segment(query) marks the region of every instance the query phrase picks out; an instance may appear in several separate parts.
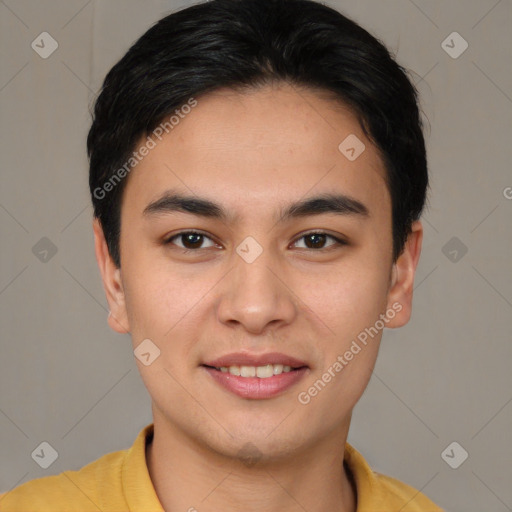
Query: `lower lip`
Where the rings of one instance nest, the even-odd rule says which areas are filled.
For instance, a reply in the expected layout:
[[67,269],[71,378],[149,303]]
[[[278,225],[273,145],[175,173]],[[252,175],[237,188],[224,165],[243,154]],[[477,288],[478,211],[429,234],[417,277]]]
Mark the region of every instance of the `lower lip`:
[[274,397],[289,388],[302,379],[308,370],[308,368],[304,367],[267,378],[251,377],[242,377],[233,375],[228,372],[223,372],[207,366],[202,366],[219,384],[229,391],[240,397],[248,399],[264,399]]

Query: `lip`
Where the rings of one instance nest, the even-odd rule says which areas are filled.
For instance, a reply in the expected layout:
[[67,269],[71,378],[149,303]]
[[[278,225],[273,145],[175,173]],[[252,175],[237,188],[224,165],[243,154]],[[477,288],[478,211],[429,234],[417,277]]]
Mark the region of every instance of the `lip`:
[[294,357],[284,354],[275,352],[262,354],[252,354],[245,352],[238,352],[224,355],[216,359],[204,362],[201,364],[208,366],[220,368],[220,367],[239,366],[264,366],[270,364],[279,364],[291,366],[293,368],[309,367],[306,363]]
[[232,375],[208,366],[202,365],[201,367],[223,388],[236,395],[242,398],[249,399],[268,399],[280,394],[290,388],[305,376],[309,372],[309,368],[305,366],[267,378],[251,377],[244,377]]

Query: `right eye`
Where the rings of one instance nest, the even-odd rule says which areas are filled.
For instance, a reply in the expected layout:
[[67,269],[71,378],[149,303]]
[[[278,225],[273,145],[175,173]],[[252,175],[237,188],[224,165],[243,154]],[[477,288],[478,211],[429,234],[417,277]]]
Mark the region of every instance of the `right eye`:
[[[182,232],[175,234],[164,242],[167,246],[169,244],[173,244],[183,249],[183,252],[196,252],[204,247],[200,247],[203,242],[205,238],[211,240],[213,240],[205,234],[201,232],[197,231],[182,231]],[[175,238],[181,240],[183,245],[175,244],[174,242]],[[212,243],[212,247],[216,245],[215,243]]]

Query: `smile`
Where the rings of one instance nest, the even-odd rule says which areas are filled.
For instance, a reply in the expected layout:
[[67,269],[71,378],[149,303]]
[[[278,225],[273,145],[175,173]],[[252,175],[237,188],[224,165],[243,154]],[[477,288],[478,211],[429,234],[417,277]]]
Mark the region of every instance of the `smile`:
[[278,364],[268,364],[263,366],[249,366],[241,365],[243,366],[234,365],[227,367],[225,366],[219,367],[214,368],[224,373],[229,373],[232,375],[244,377],[250,377],[267,378],[292,371],[294,368],[288,365]]
[[218,384],[224,389],[240,397],[248,399],[264,399],[271,398],[283,392],[291,387],[304,377],[309,370],[308,366],[304,366],[297,368],[293,368],[289,365],[275,364],[269,364],[262,366],[239,366],[235,365],[227,367],[216,367],[205,365],[201,366],[214,380]]

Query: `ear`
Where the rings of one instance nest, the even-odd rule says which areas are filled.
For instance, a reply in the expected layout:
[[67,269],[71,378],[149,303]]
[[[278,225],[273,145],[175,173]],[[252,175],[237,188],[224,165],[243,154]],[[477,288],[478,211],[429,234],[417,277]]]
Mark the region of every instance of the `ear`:
[[420,257],[423,235],[423,228],[420,221],[415,221],[412,225],[412,231],[409,235],[406,242],[402,253],[392,267],[392,273],[387,305],[388,310],[392,310],[396,313],[394,317],[388,316],[390,319],[385,327],[395,328],[400,327],[408,323],[411,317],[414,279],[416,268]]
[[93,223],[93,228],[95,244],[95,253],[102,279],[104,288],[110,311],[108,318],[108,325],[115,331],[122,334],[129,332],[129,325],[126,307],[124,291],[121,278],[120,268],[116,267],[110,255],[105,238],[104,233],[98,218],[94,218]]

